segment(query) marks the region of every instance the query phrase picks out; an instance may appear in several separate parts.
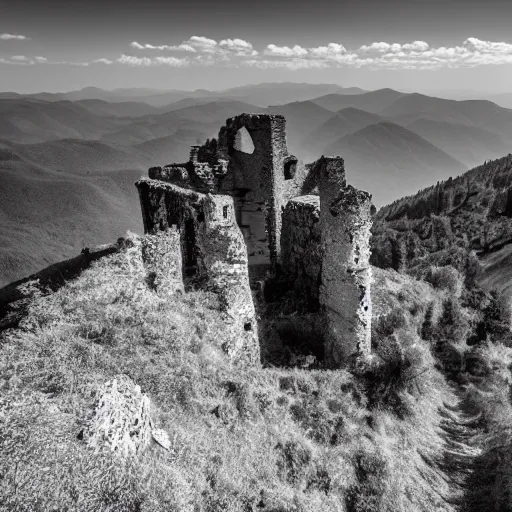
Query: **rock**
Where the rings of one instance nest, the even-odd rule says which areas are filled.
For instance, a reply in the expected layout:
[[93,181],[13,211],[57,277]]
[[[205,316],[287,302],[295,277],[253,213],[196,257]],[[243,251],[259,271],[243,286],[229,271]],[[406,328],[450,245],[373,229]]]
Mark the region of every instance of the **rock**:
[[141,392],[140,386],[136,385],[130,378],[124,375],[120,375],[107,382],[98,390],[96,399],[86,426],[78,437],[97,452],[107,448],[121,456],[138,456],[147,448],[152,436],[159,445],[168,450],[170,446],[169,438],[163,430],[153,428],[153,423],[150,417],[150,398]]

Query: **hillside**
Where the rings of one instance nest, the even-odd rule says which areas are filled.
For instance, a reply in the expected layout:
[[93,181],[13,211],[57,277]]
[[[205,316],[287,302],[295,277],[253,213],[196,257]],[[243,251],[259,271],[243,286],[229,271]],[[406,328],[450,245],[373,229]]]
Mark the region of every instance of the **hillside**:
[[410,123],[420,118],[450,123],[461,124],[469,126],[475,126],[500,135],[509,141],[512,128],[512,110],[503,108],[489,101],[479,100],[471,100],[459,101],[436,98],[414,93],[400,98],[379,112],[382,115],[394,118],[397,122]]
[[[494,327],[489,329],[490,342],[471,347],[465,342],[480,311],[466,305],[459,274],[451,268],[437,269],[428,283],[391,270],[374,269],[372,356],[337,370],[301,366],[277,366],[264,357],[261,365],[243,369],[230,363],[222,348],[225,330],[221,307],[210,292],[190,290],[161,298],[149,285],[141,257],[141,239],[130,235],[119,243],[119,251],[94,263],[77,278],[51,294],[33,282],[21,286],[27,310],[18,327],[0,333],[0,424],[3,441],[0,445],[0,510],[95,510],[99,512],[139,510],[189,512],[199,510],[236,512],[255,509],[270,512],[380,511],[452,512],[508,509],[510,504],[509,429],[512,407],[508,398],[512,350],[501,342]],[[90,444],[90,420],[99,410],[111,433],[127,415],[126,409],[137,397],[146,400],[146,408],[129,408],[130,418],[149,419],[152,431],[147,447],[129,458],[110,448],[104,437]],[[272,321],[296,320],[298,312],[274,301],[261,305],[260,313]],[[262,354],[272,355],[269,344],[284,343],[285,332],[276,331],[273,337],[261,338]],[[131,440],[136,439],[147,423],[137,423]],[[490,302],[486,298],[481,306],[484,316]],[[110,397],[101,394],[112,387]]]
[[347,172],[347,177],[354,186],[371,192],[376,206],[380,206],[430,183],[436,179],[442,179],[454,174],[459,174],[464,171],[464,166],[453,158],[419,136],[404,128],[393,123],[381,122],[366,127],[355,133],[346,136],[329,145],[324,151],[329,155],[343,155]]
[[142,227],[139,202],[133,182],[141,176],[141,166],[136,167],[129,154],[123,156],[123,161],[117,160],[119,153],[104,152],[106,146],[96,143],[90,144],[83,141],[61,141],[32,146],[0,145],[0,286],[30,274],[49,264],[76,255],[84,247],[109,242],[116,239],[128,229],[140,231]]
[[108,116],[121,117],[138,117],[160,113],[160,109],[147,104],[143,102],[126,101],[115,103],[97,99],[86,99],[75,101],[75,103],[87,109],[96,115],[108,117]]
[[288,148],[292,154],[294,153],[301,157],[306,158],[307,154],[303,156],[303,141],[306,135],[327,121],[332,116],[332,112],[318,105],[312,101],[303,101],[301,102],[294,102],[283,105],[275,106],[270,106],[267,110],[268,113],[284,115],[286,120]]
[[24,99],[8,99],[0,100],[0,139],[23,143],[33,143],[66,138],[98,139],[107,132],[115,130],[121,122],[110,118],[103,118],[95,115],[85,108],[73,102],[46,102],[29,100]]
[[339,111],[320,126],[307,134],[302,143],[303,147],[301,154],[307,153],[306,160],[313,160],[326,153],[326,148],[339,139],[345,136],[358,131],[365,127],[383,120],[381,116],[350,107]]
[[433,263],[443,264],[450,263],[457,267],[471,280],[479,280],[483,285],[490,284],[502,291],[511,292],[506,276],[510,273],[509,246],[512,240],[512,211],[511,206],[512,154],[505,157],[485,163],[453,179],[442,181],[411,196],[403,198],[381,209],[376,216],[373,231],[373,262],[379,266],[409,269],[413,272]]
[[497,158],[509,151],[512,146],[500,135],[478,127],[461,124],[457,124],[420,118],[405,126],[410,130],[417,134],[452,156],[470,168],[475,166],[484,161]]
[[[415,367],[404,371],[402,383],[381,396],[383,403],[371,402],[379,396],[366,377],[346,369],[334,371],[266,366],[244,369],[231,365],[220,348],[224,326],[214,300],[204,292],[191,292],[162,299],[145,285],[139,243],[131,241],[123,252],[106,257],[56,293],[35,299],[18,329],[7,332],[0,345],[0,368],[2,390],[0,419],[4,441],[0,446],[0,468],[3,474],[1,511],[17,508],[33,509],[36,502],[46,510],[65,506],[69,510],[132,510],[137,507],[185,512],[197,509],[238,511],[251,509],[319,512],[343,510],[356,511],[371,503],[375,510],[457,511],[451,502],[463,494],[442,461],[449,452],[441,426],[448,407],[455,406],[457,399],[434,366],[426,343],[415,334],[423,315],[406,313],[400,327],[393,329]],[[121,374],[138,384],[150,399],[152,420],[169,435],[169,450],[153,442],[144,453],[123,463],[110,452],[89,449],[80,435],[101,385]],[[388,315],[403,303],[421,308],[426,300],[442,301],[443,294],[428,285],[389,271],[376,271],[376,314]],[[32,483],[16,492],[16,477]]]

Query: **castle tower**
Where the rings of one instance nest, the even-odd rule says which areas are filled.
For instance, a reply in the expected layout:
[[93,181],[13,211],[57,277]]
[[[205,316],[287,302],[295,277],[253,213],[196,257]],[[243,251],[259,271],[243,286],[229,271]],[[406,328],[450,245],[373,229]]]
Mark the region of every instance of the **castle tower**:
[[327,362],[334,367],[338,367],[353,355],[371,352],[371,300],[370,289],[372,277],[370,263],[371,195],[346,184],[343,159],[322,157],[317,163],[319,176],[321,245],[322,257],[321,283],[319,292],[321,304],[325,311],[326,319],[326,330],[325,353]]

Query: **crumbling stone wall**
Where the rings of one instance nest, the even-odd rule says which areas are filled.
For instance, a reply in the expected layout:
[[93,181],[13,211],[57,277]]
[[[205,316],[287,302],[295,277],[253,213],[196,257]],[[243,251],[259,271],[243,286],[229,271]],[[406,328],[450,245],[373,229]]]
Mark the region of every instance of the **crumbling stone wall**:
[[321,250],[320,207],[320,196],[308,195],[296,197],[289,201],[283,212],[281,239],[281,253],[283,274],[288,283],[292,285],[298,297],[314,308],[318,304],[319,296],[319,288],[323,254]]
[[320,221],[323,258],[320,291],[320,302],[325,311],[327,332],[325,350],[326,358],[331,365],[337,367],[353,355],[370,352],[371,346],[371,270],[370,263],[371,195],[346,184],[344,165],[343,159],[322,157],[316,164],[320,179]]
[[[251,276],[256,279],[271,267],[276,275],[282,274],[301,299],[325,315],[326,354],[330,364],[336,368],[352,355],[370,351],[371,313],[370,285],[371,281],[370,257],[371,195],[346,184],[343,158],[337,157],[322,157],[313,164],[303,165],[298,158],[288,153],[286,141],[286,123],[283,115],[243,114],[227,120],[219,132],[218,141],[192,148],[189,163],[149,172],[157,180],[141,180],[138,184],[146,233],[176,225],[179,232],[184,275],[196,274],[206,287],[218,293],[226,319],[233,318],[234,322],[229,328],[225,349],[235,357],[249,346],[247,360],[254,356],[254,308],[247,278],[247,265],[251,270]],[[200,154],[208,155],[208,162],[199,161]],[[234,317],[242,319],[243,331]],[[241,334],[241,342],[237,343],[235,333]],[[161,180],[174,181],[172,185]],[[176,187],[176,183],[188,188]]]
[[[237,225],[233,200],[230,196],[205,194],[157,180],[143,179],[137,182],[143,213],[145,231],[149,235],[145,258],[150,264],[148,271],[156,272],[160,286],[169,289],[176,285],[177,266],[174,254],[176,246],[180,248],[184,280],[193,279],[196,288],[212,291],[218,295],[222,315],[226,323],[225,338],[218,341],[232,360],[241,364],[257,364],[259,360],[259,347],[256,316],[249,282],[247,250],[242,233]],[[166,244],[172,253],[165,259],[161,253]]]
[[250,266],[261,265],[279,265],[281,248],[280,240],[282,217],[282,209],[291,198],[300,194],[301,187],[307,175],[307,169],[293,155],[289,155],[286,142],[286,122],[284,116],[261,114],[243,114],[226,121],[226,125],[219,131],[218,146],[218,156],[229,161],[227,172],[219,184],[219,191],[234,196],[238,223],[242,230],[249,250],[249,262]]
[[283,273],[298,300],[305,300],[307,305],[314,310],[318,305],[324,321],[320,323],[323,329],[322,335],[325,341],[325,358],[331,366],[338,367],[353,355],[369,352],[371,347],[371,268],[369,262],[370,253],[371,195],[346,184],[344,161],[339,157],[322,157],[309,168],[308,187],[319,187],[320,196],[309,195],[297,197],[289,201],[284,210],[281,239]]
[[148,285],[163,297],[171,295],[178,291],[183,291],[184,289],[182,270],[182,259],[180,238],[180,234],[175,225],[173,227],[152,234],[148,233],[142,240],[142,257],[147,274],[146,278]]

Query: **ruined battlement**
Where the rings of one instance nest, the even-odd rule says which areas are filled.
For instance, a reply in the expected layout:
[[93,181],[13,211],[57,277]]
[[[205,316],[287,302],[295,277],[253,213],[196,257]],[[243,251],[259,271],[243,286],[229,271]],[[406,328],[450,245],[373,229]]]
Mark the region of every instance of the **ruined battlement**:
[[[189,162],[150,168],[148,177],[137,182],[146,233],[154,234],[176,229],[180,238],[181,271],[185,277],[200,276],[206,287],[216,291],[225,303],[227,317],[239,318],[229,338],[236,346],[231,355],[247,349],[255,358],[257,339],[254,308],[249,285],[269,276],[279,276],[323,318],[326,359],[336,368],[352,355],[370,351],[371,313],[369,247],[371,220],[371,195],[347,185],[343,158],[336,156],[323,156],[308,166],[288,152],[286,140],[286,119],[280,115],[245,113],[226,120],[216,138],[191,147]],[[242,345],[235,339],[240,333],[240,321],[245,325]],[[166,268],[178,268],[174,263]]]
[[[151,284],[155,284],[156,291],[165,294],[184,289],[201,289],[215,293],[218,298],[222,315],[226,325],[225,337],[221,344],[232,360],[244,365],[259,363],[259,350],[256,315],[249,282],[246,245],[236,220],[231,196],[206,194],[158,180],[143,178],[136,183],[140,196],[145,231],[149,240],[143,248],[143,256]],[[160,282],[162,289],[157,289]]]

